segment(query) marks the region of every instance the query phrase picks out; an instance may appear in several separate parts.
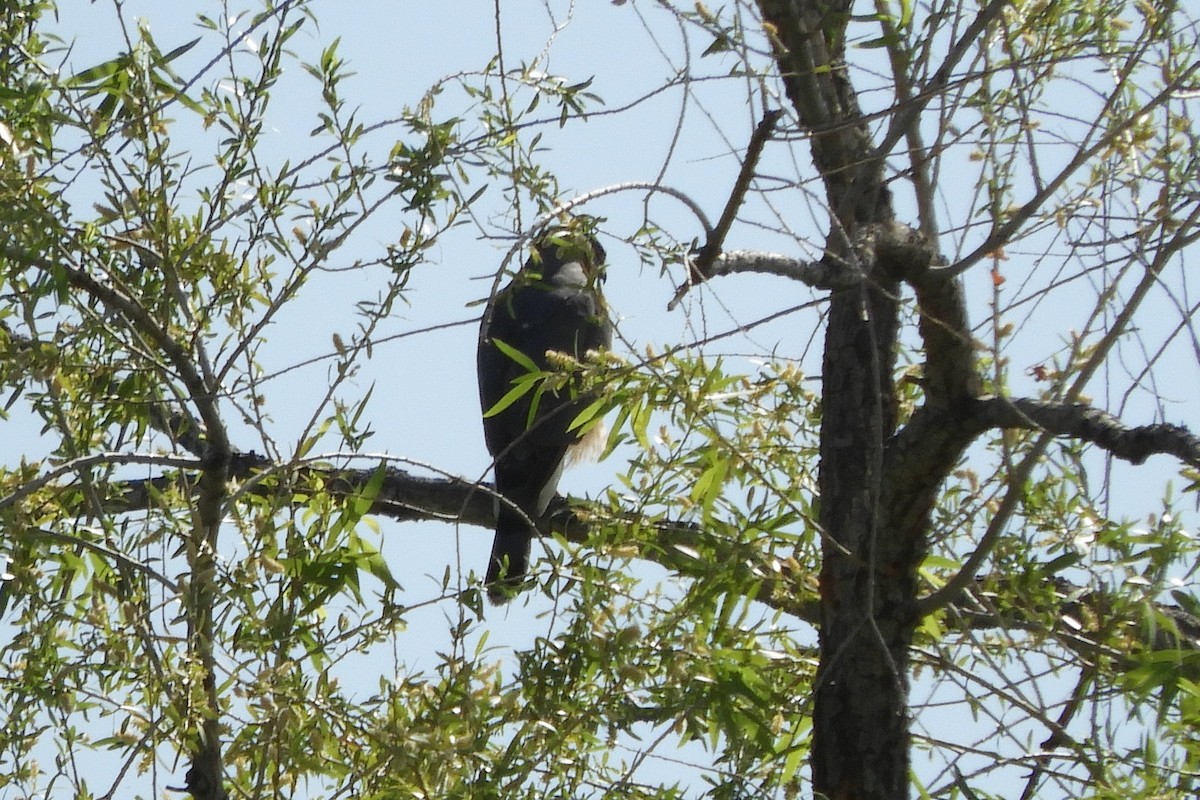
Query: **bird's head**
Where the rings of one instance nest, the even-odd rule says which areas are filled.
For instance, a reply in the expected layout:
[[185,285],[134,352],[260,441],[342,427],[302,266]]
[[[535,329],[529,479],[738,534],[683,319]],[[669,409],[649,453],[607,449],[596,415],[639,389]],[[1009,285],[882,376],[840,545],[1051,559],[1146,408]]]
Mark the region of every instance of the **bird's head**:
[[546,231],[535,240],[530,258],[525,268],[539,275],[541,281],[553,284],[568,282],[583,285],[594,285],[596,281],[603,280],[606,255],[605,250],[591,232],[574,228],[556,227]]

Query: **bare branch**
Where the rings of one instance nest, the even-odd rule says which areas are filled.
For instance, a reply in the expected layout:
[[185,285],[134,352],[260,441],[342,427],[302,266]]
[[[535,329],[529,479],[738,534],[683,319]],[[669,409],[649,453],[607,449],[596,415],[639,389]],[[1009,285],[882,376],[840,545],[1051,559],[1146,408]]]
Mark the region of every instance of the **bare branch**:
[[941,97],[948,85],[954,69],[974,46],[990,24],[1008,4],[1008,0],[991,0],[975,17],[949,51],[946,58],[921,89],[917,96],[899,108],[892,118],[887,131],[874,153],[874,157],[886,157],[899,140],[909,131],[915,129],[922,113],[933,99]]
[[[738,250],[719,254],[705,273],[705,279],[740,273],[753,273],[773,275],[800,281],[814,288],[834,290],[853,287],[858,284],[861,276],[857,273],[835,266],[824,260],[816,261],[805,261],[789,256],[764,251]],[[674,310],[692,283],[685,283],[678,290],[668,306],[668,310]]]
[[[773,275],[799,281],[813,288],[834,291],[853,288],[860,285],[863,275],[828,256],[818,261],[806,261],[782,254],[751,250],[736,250],[719,253],[704,274],[705,279],[739,273],[753,273]],[[898,223],[869,226],[858,244],[862,252],[875,255],[886,272],[904,277],[915,285],[920,284],[928,293],[932,304],[934,291],[941,292],[945,286],[954,287],[954,283],[935,273],[932,268],[942,261],[936,249],[919,231]],[[952,313],[950,298],[939,302],[931,313],[936,314],[942,309],[947,320],[961,318],[965,327],[965,310]],[[674,309],[690,285],[680,287],[667,309]]]
[[733,188],[728,198],[721,217],[715,229],[707,230],[706,242],[687,264],[688,270],[683,284],[679,286],[667,309],[674,308],[691,287],[708,279],[713,263],[721,252],[725,240],[755,176],[755,171],[765,145],[783,112],[776,109],[767,111],[753,132]]
[[1085,404],[992,397],[979,400],[975,407],[974,418],[986,428],[1012,428],[1043,431],[1060,436],[1066,436],[1097,445],[1116,457],[1134,464],[1141,464],[1150,456],[1156,454],[1170,455],[1191,466],[1200,468],[1200,439],[1183,426],[1165,423],[1129,427],[1108,413]]
[[538,230],[554,221],[561,215],[601,197],[631,191],[642,191],[665,194],[681,202],[695,215],[707,235],[713,230],[711,224],[702,208],[683,191],[659,183],[634,181],[604,187],[584,193],[561,203],[554,208],[540,215],[513,247],[514,251],[519,249],[527,239],[535,235]]

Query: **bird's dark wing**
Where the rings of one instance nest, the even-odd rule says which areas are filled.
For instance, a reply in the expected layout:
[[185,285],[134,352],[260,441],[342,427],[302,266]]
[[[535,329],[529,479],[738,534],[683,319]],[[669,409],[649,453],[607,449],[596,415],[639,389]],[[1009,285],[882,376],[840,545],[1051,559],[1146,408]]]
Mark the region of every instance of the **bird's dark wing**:
[[[587,351],[607,348],[611,341],[610,326],[594,292],[575,289],[548,290],[536,285],[511,287],[498,295],[478,353],[477,363],[481,404],[485,412],[493,407],[512,390],[514,381],[527,373],[526,367],[501,351],[492,341],[497,340],[522,353],[541,370],[549,369],[547,351],[562,352],[581,359]],[[542,448],[571,446],[578,435],[568,429],[569,424],[588,401],[584,398],[572,398],[567,394],[542,393],[537,400],[536,417],[530,426],[530,407],[535,394],[531,391],[497,414],[484,420],[488,450],[499,460],[520,441]]]

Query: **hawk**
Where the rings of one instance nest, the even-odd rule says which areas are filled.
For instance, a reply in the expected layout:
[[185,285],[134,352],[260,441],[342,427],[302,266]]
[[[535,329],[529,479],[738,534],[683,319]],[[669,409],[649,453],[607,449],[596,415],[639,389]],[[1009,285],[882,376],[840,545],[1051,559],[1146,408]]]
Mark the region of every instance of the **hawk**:
[[556,492],[559,476],[572,453],[587,447],[571,423],[595,398],[566,389],[540,391],[535,385],[499,411],[494,408],[515,389],[514,382],[531,373],[529,361],[540,371],[553,371],[547,353],[556,352],[581,360],[587,352],[609,348],[613,331],[600,289],[606,254],[594,237],[559,228],[543,234],[534,243],[530,257],[508,285],[494,295],[482,320],[477,357],[478,382],[486,444],[493,459],[497,499],[495,536],[486,575],[487,592],[492,603],[504,603],[520,585],[527,568],[532,538],[536,533],[529,522],[542,516]]

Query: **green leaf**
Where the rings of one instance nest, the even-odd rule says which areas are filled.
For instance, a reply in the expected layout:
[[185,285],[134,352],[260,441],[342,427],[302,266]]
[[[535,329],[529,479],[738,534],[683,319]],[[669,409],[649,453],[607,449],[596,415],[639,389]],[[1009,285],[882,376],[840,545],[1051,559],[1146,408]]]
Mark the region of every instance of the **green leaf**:
[[128,67],[131,62],[130,54],[126,53],[77,73],[66,80],[63,84],[70,88],[79,88],[103,81]]
[[1038,568],[1038,572],[1044,576],[1048,577],[1053,576],[1081,560],[1081,556],[1078,552],[1073,551],[1062,554],[1043,565]]
[[387,473],[386,465],[381,463],[363,488],[355,493],[350,507],[352,512],[358,519],[367,514],[377,498],[382,487]]
[[358,568],[381,581],[387,589],[394,590],[401,588],[399,583],[391,572],[386,560],[376,546],[353,533],[350,538],[350,551],[355,554]]
[[729,38],[723,35],[718,35],[710,45],[701,53],[701,57],[703,57],[729,51],[731,48]]
[[540,394],[546,390],[542,386],[548,373],[543,372],[526,354],[497,339],[492,339],[492,343],[505,355],[527,370],[527,375],[521,376],[513,381],[513,387],[493,406],[484,412],[483,417],[488,418],[495,416],[503,411],[531,391],[537,388]]
[[590,404],[576,415],[569,425],[567,430],[577,430],[582,429],[592,423],[597,417],[601,417],[607,409],[608,401],[606,398],[599,398]]
[[888,34],[873,39],[858,43],[856,46],[861,49],[867,49],[892,48],[901,44],[900,38],[893,34]]
[[1193,616],[1200,618],[1200,600],[1193,596],[1185,592],[1178,590],[1171,590],[1171,594],[1174,599],[1179,605],[1183,609]]
[[729,464],[727,460],[714,455],[710,464],[701,474],[694,485],[691,492],[691,499],[702,505],[705,518],[711,516],[712,508],[722,491],[725,479],[728,473]]
[[164,64],[170,63],[188,52],[196,46],[202,39],[198,37],[185,44],[175,48],[157,60],[157,63]]
[[519,350],[497,339],[492,339],[492,343],[504,354],[530,372],[538,372],[539,368],[531,358]]
[[531,381],[522,381],[514,382],[514,387],[499,400],[495,405],[488,409],[483,413],[483,417],[486,419],[497,415],[512,405],[519,399],[534,389],[537,383]]

